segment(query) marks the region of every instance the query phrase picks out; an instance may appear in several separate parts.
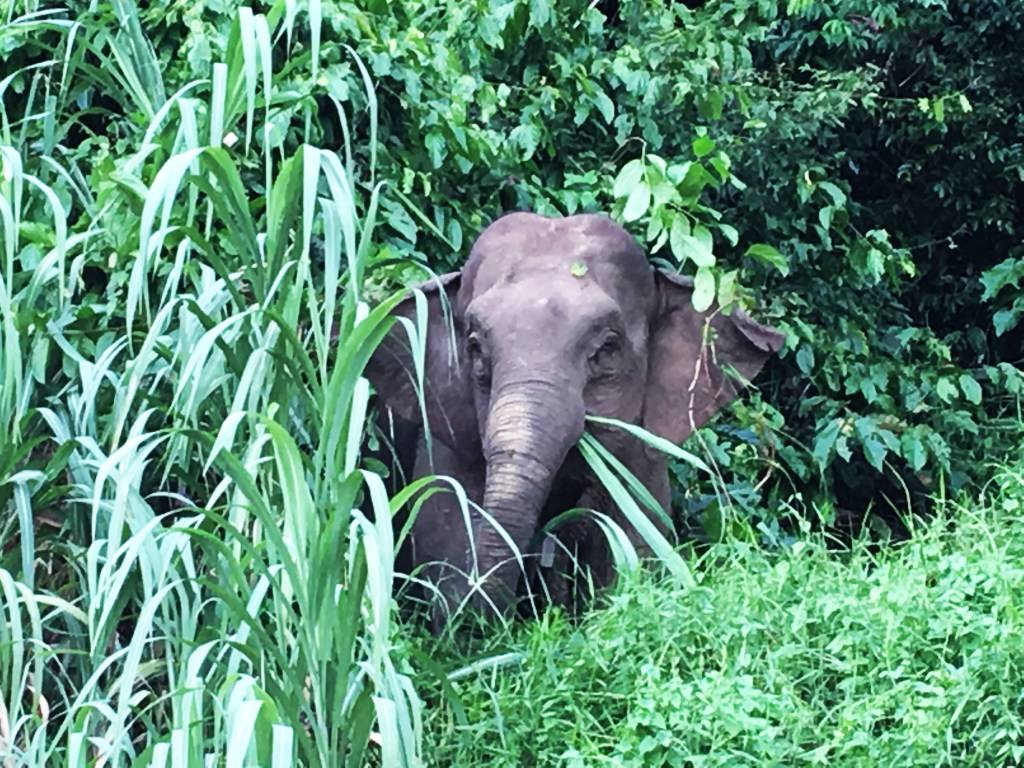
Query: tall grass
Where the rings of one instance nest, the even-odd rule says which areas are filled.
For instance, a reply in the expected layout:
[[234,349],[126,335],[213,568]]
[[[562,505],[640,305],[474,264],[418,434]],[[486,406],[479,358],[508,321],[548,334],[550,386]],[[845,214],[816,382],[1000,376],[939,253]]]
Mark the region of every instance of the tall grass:
[[[308,136],[311,99],[291,104],[275,91],[274,49],[288,49],[301,17],[314,44],[304,54],[315,77],[320,36],[318,4],[303,14],[289,1],[265,15],[241,8],[224,56],[207,81],[190,82],[169,96],[133,3],[117,0],[115,29],[91,27],[59,15],[15,17],[7,3],[8,27],[45,22],[54,36],[54,61],[28,65],[23,73],[55,97],[4,118],[0,196],[0,530],[0,765],[345,765],[419,765],[422,709],[409,677],[392,655],[393,512],[413,491],[389,500],[380,476],[361,467],[359,456],[370,390],[360,371],[387,329],[391,299],[370,310],[363,291],[380,187],[370,170],[357,171],[351,145],[341,155],[304,143],[291,147],[272,138],[271,121],[285,113]],[[59,119],[70,77],[107,90],[147,119],[133,152],[120,159],[113,189],[93,190],[46,126]],[[104,269],[111,280],[102,304],[83,282],[83,266]],[[376,120],[372,84],[356,58],[366,88],[367,120]],[[359,154],[375,156],[375,134]]]
[[[451,672],[444,683],[452,689],[429,714],[427,728],[429,764],[467,766],[735,766],[739,765],[960,766],[1020,765],[1024,757],[1024,609],[1024,473],[1019,463],[999,471],[985,494],[941,505],[934,521],[918,523],[912,539],[898,547],[878,548],[864,539],[845,552],[828,551],[823,538],[810,535],[774,552],[735,539],[712,545],[694,566],[695,587],[685,587],[672,578],[641,573],[626,577],[623,587],[577,624],[554,612],[537,622],[489,635],[461,648],[424,648]],[[500,655],[505,664],[482,664],[477,660]]]

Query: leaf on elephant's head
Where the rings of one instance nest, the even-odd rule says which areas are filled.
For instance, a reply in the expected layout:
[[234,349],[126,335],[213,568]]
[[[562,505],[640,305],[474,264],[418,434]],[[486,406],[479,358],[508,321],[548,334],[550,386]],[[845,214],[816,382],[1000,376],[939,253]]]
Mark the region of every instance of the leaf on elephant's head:
[[588,269],[585,263],[581,261],[574,261],[570,267],[570,272],[574,277],[581,278],[587,274]]

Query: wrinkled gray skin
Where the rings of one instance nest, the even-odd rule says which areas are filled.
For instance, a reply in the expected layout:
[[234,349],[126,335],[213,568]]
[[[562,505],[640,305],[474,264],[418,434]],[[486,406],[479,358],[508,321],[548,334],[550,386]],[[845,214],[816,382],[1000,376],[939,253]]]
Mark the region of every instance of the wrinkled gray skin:
[[[429,456],[422,435],[407,333],[399,321],[366,371],[399,430],[399,452],[409,456],[412,478],[435,473],[458,479],[468,496],[493,516],[529,561],[541,550],[534,536],[552,515],[576,506],[608,512],[627,532],[641,553],[648,551],[637,533],[613,506],[574,448],[584,429],[585,413],[635,423],[677,444],[737,394],[736,376],[749,381],[782,343],[781,335],[737,312],[725,317],[714,307],[703,315],[691,307],[692,284],[679,276],[652,269],[642,249],[622,227],[597,214],[555,219],[517,212],[498,219],[479,236],[463,270],[423,284],[429,315],[425,375],[426,412],[433,439]],[[452,493],[436,493],[422,506],[401,566],[428,564],[423,575],[440,584],[443,597],[434,615],[435,631],[443,625],[445,612],[469,595],[470,543],[457,500]],[[472,531],[479,574],[490,574],[471,598],[474,604],[505,610],[522,587],[523,572],[504,538],[478,514],[473,514]],[[619,430],[591,428],[605,446],[642,481],[666,511],[671,497],[665,458]],[[614,575],[604,537],[594,523],[574,522],[559,537],[602,585]],[[410,295],[396,313],[416,321],[416,300]],[[651,516],[664,533],[664,522]]]

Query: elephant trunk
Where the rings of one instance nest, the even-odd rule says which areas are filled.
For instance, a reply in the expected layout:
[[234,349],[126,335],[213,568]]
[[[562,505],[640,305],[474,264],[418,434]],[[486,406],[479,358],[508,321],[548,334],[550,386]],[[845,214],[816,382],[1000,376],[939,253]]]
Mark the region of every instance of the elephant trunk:
[[[494,606],[501,612],[513,601],[522,571],[515,552],[524,554],[536,529],[554,477],[570,449],[581,436],[584,425],[584,409],[581,397],[570,403],[565,402],[566,393],[573,390],[553,376],[550,380],[533,378],[527,381],[495,387],[486,429],[484,448],[487,470],[483,507],[504,530],[508,540],[488,521],[479,519],[475,532],[478,571],[485,579],[483,586],[484,596],[478,596],[474,603]],[[517,550],[510,548],[508,539]]]

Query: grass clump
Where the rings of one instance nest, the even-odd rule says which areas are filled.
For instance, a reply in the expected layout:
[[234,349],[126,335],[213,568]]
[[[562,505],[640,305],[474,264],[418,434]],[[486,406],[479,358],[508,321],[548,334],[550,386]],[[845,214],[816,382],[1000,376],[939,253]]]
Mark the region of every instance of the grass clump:
[[1024,473],[1019,469],[998,475],[998,488],[976,503],[948,509],[903,546],[873,551],[864,543],[843,554],[830,553],[821,541],[801,541],[786,551],[772,553],[736,541],[715,546],[703,558],[693,590],[645,575],[627,580],[602,610],[593,611],[576,627],[557,613],[488,642],[482,652],[521,652],[520,669],[494,668],[455,678],[462,709],[441,706],[433,711],[426,730],[433,743],[426,751],[437,765],[701,766],[786,764],[935,766],[1019,764],[1024,757]]

